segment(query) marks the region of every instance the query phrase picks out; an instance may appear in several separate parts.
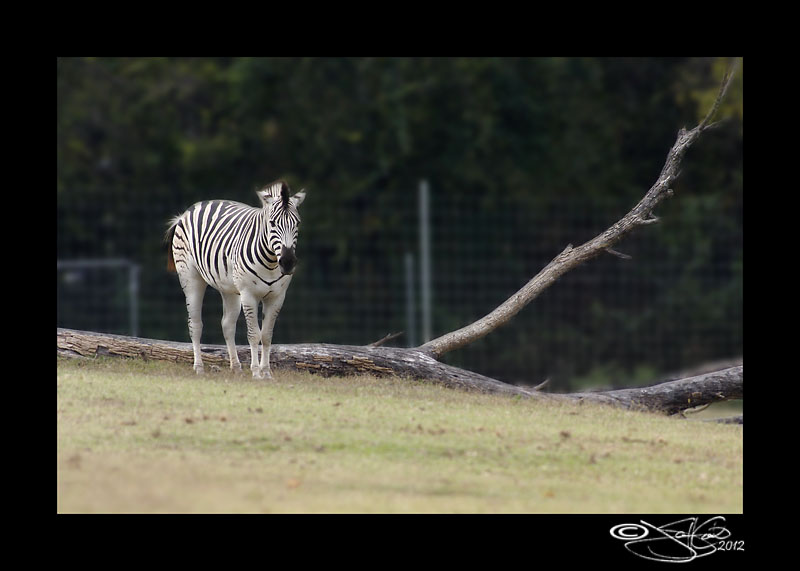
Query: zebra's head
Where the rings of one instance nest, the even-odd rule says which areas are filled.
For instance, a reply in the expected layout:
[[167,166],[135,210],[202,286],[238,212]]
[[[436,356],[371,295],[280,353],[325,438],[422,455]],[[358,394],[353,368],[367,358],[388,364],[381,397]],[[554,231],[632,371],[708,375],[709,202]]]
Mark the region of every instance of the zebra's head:
[[294,272],[297,262],[295,252],[300,222],[298,207],[305,198],[305,189],[290,197],[289,185],[282,181],[278,181],[258,191],[267,217],[267,228],[269,248],[275,253],[281,273],[288,276]]

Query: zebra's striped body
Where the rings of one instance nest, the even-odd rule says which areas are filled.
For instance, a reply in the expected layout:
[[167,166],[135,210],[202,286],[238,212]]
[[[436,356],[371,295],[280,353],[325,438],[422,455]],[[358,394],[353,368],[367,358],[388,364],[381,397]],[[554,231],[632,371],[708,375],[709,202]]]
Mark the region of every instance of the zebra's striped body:
[[[168,269],[176,270],[186,298],[189,331],[193,346],[195,372],[202,373],[204,369],[200,352],[200,340],[202,332],[202,303],[207,284],[220,291],[223,301],[222,327],[233,371],[242,369],[235,347],[235,329],[240,310],[245,313],[251,356],[251,368],[254,378],[271,377],[269,358],[274,323],[281,308],[296,264],[295,250],[300,219],[296,209],[306,196],[303,190],[290,198],[288,184],[279,181],[257,192],[263,207],[257,208],[227,200],[199,201],[181,215],[173,219],[167,234],[170,243]],[[263,322],[260,328],[258,322],[258,304],[263,304]],[[258,344],[263,345],[260,363],[258,357]]]

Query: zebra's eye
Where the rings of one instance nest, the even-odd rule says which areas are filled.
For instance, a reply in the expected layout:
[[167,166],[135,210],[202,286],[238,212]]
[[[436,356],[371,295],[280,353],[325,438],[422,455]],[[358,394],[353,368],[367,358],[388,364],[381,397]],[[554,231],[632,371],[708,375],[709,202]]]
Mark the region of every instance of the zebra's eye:
[[274,220],[270,220],[270,226],[274,228],[275,226],[275,222]]

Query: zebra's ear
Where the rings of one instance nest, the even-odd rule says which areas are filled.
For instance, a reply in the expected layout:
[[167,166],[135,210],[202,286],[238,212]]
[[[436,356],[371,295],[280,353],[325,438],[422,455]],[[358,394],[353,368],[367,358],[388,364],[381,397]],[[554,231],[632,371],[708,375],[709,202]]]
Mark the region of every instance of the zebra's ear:
[[257,194],[262,203],[262,206],[266,208],[270,208],[274,200],[274,199],[271,193],[268,189],[263,189],[258,191],[257,190]]
[[304,200],[306,196],[306,190],[304,189],[295,194],[292,198],[294,202],[295,207],[299,207],[299,206]]

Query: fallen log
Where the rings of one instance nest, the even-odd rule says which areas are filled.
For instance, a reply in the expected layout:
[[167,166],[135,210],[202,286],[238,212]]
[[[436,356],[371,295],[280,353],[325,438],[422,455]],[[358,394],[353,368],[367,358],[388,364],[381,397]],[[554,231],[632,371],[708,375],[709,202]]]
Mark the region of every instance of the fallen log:
[[[387,347],[335,345],[331,344],[302,344],[284,345],[274,344],[270,353],[270,365],[278,370],[299,370],[327,376],[341,376],[358,374],[391,375],[434,382],[452,388],[530,397],[541,393],[506,383],[469,371],[438,362],[425,352],[418,349],[407,349]],[[59,328],[57,328],[58,350],[63,354],[80,355],[86,357],[104,356],[137,358],[193,364],[192,344]],[[204,364],[224,370],[230,366],[225,345],[200,344]],[[238,345],[237,352],[246,369],[250,359],[250,346]]]
[[[289,345],[273,345],[270,357],[272,367],[278,370],[299,370],[327,376],[341,376],[362,374],[389,375],[440,384],[450,388],[545,400],[601,403],[636,410],[646,410],[674,414],[691,408],[724,400],[743,398],[743,366],[732,367],[684,379],[679,379],[644,387],[603,391],[560,394],[543,392],[530,388],[508,384],[474,372],[441,363],[419,348],[402,348],[324,344],[293,344]],[[192,344],[68,329],[57,328],[57,350],[59,354],[92,358],[99,356],[138,358],[191,364],[193,360]],[[226,370],[229,364],[225,345],[201,345],[204,362],[212,369]],[[236,346],[242,363],[249,363],[249,346]]]
[[743,399],[743,364],[691,377],[658,383],[650,386],[594,392],[569,394],[571,398],[587,398],[594,402],[604,402],[631,409],[642,409],[673,414],[679,413],[690,408],[730,399]]

